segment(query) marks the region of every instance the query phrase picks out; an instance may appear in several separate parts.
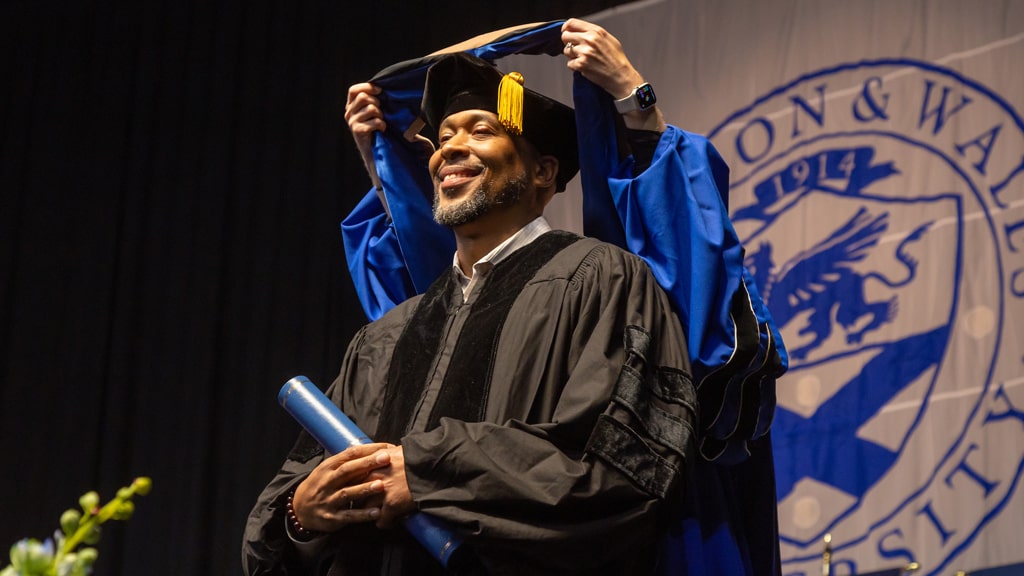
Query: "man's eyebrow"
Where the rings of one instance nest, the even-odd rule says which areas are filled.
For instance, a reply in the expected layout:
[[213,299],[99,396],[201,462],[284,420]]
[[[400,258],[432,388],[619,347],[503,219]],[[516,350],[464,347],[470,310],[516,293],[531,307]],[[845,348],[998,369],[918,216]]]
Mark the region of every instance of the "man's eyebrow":
[[[502,125],[499,123],[495,114],[482,110],[474,111],[464,120],[460,120],[460,124],[474,124],[478,122],[483,121],[496,126]],[[439,129],[440,131],[451,126],[450,119],[452,115],[451,115],[442,120]]]

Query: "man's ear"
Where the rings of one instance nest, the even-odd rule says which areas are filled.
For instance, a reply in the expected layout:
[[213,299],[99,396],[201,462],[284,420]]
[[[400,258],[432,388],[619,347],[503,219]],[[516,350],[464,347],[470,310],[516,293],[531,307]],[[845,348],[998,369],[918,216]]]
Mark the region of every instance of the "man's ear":
[[550,188],[553,192],[557,186],[557,179],[559,164],[558,160],[555,156],[549,155],[539,155],[534,176],[537,189],[546,189]]

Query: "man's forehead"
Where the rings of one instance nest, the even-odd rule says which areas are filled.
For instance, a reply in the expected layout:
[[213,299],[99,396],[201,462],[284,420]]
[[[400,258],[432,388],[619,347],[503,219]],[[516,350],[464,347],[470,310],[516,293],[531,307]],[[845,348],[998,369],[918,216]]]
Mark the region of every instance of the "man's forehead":
[[440,129],[453,125],[472,123],[483,121],[501,126],[496,114],[487,110],[479,109],[471,109],[469,110],[464,110],[452,113],[444,117],[440,125]]

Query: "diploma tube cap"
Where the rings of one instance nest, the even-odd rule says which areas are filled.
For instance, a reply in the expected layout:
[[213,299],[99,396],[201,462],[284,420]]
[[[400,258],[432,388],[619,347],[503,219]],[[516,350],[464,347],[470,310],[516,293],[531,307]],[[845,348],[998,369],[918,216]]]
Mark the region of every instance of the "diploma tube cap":
[[321,391],[305,376],[296,376],[285,383],[278,395],[279,404],[301,423],[314,422],[317,426],[307,427],[307,431],[331,454],[336,454],[352,446],[372,443],[371,439],[363,432],[336,406],[325,399]]

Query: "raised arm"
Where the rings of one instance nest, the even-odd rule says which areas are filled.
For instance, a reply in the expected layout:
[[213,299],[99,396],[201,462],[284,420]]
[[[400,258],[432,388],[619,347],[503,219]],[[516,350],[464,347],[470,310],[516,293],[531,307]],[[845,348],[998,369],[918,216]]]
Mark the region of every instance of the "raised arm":
[[369,176],[375,187],[381,187],[373,156],[373,145],[376,132],[383,132],[386,128],[380,101],[377,97],[381,92],[381,88],[369,83],[360,83],[349,87],[345,110],[345,117]]
[[[728,168],[708,139],[665,124],[657,105],[620,114],[613,102],[629,95],[646,80],[629,61],[620,42],[601,26],[574,19],[564,22],[562,32],[568,68],[579,73],[574,89],[584,195],[584,225],[586,234],[613,242],[644,258],[668,294],[686,332],[701,399],[701,452],[711,460],[737,461],[746,458],[749,442],[766,434],[774,408],[774,379],[784,372],[787,360],[778,332],[743,263],[743,248],[728,216]],[[630,149],[620,150],[613,144],[626,142]]]
[[403,174],[387,170],[388,164],[379,165],[374,148],[378,145],[387,147],[388,141],[378,142],[388,127],[385,118],[381,87],[370,83],[358,83],[349,88],[346,102],[345,117],[373,187],[341,224],[348,266],[365,313],[370,320],[375,320],[399,303],[416,294],[438,273],[447,254],[450,258],[450,242],[425,242],[425,248],[418,250],[400,241],[403,234],[410,235],[422,232],[427,237],[437,237],[446,234],[433,223],[430,214],[430,201],[414,174]]
[[[603,28],[595,24],[577,19],[569,19],[562,25],[562,40],[565,44],[564,53],[568,60],[567,67],[571,70],[579,73],[585,78],[608,93],[612,98],[618,100],[629,96],[636,87],[646,84],[644,78],[628,59],[620,42]],[[663,132],[667,129],[660,109],[655,105],[645,110],[634,110],[622,115],[625,126],[630,129]]]

